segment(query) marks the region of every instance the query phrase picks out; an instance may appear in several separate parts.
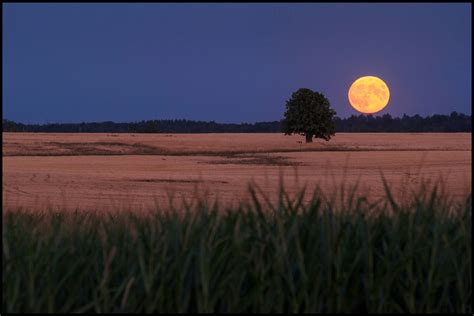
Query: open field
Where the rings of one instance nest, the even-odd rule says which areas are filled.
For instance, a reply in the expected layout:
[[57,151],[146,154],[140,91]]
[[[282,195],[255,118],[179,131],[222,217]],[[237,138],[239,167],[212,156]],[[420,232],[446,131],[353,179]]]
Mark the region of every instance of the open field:
[[279,180],[282,174],[288,192],[293,193],[297,191],[296,182],[301,186],[306,184],[310,190],[319,184],[328,194],[340,183],[351,185],[359,179],[359,190],[369,198],[376,200],[384,195],[380,174],[384,174],[396,195],[403,199],[420,183],[422,178],[434,181],[441,175],[444,179],[444,189],[454,197],[465,197],[471,190],[471,133],[440,134],[396,133],[364,134],[338,134],[329,142],[318,140],[311,144],[299,143],[304,137],[278,134],[53,134],[3,133],[3,207],[11,208],[44,209],[48,207],[64,209],[146,209],[167,203],[172,191],[176,197],[193,198],[198,191],[208,190],[208,198],[217,198],[225,204],[230,205],[247,197],[247,184],[251,180],[271,196],[277,196]]

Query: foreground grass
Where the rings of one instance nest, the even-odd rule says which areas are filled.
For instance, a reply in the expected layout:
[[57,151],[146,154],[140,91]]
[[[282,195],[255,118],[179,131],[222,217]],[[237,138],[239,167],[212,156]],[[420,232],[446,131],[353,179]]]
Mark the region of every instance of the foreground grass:
[[250,187],[253,202],[232,210],[221,210],[217,204],[201,203],[178,210],[158,211],[148,216],[138,216],[131,213],[107,216],[96,213],[55,213],[33,214],[19,211],[3,212],[3,312],[451,312],[472,313],[472,205],[470,193],[462,203],[454,204],[435,187],[425,188],[406,203],[399,205],[387,188],[387,198],[372,206],[353,192],[336,205],[316,191],[310,202],[304,203],[301,195],[290,199],[282,189],[279,203],[271,206],[255,187]]

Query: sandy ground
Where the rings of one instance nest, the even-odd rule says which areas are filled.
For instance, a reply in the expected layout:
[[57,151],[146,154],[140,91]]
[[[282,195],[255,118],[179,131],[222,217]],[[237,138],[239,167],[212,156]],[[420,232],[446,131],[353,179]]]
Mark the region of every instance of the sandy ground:
[[210,199],[218,198],[226,206],[248,197],[247,184],[252,180],[275,201],[281,175],[288,191],[294,193],[305,184],[311,192],[318,184],[326,194],[334,193],[334,187],[343,183],[348,187],[359,180],[359,191],[376,200],[384,195],[380,173],[384,174],[396,195],[404,198],[425,179],[433,182],[441,176],[444,180],[444,189],[456,198],[461,198],[471,190],[471,133],[440,134],[400,133],[369,134],[363,133],[339,134],[328,142],[318,140],[311,144],[299,143],[304,138],[297,136],[285,136],[281,134],[59,134],[3,133],[3,207],[9,209],[20,207],[32,210],[43,210],[47,208],[72,210],[77,208],[96,210],[147,209],[166,205],[172,195],[178,204],[181,197],[191,200],[198,192],[202,195],[206,190]]

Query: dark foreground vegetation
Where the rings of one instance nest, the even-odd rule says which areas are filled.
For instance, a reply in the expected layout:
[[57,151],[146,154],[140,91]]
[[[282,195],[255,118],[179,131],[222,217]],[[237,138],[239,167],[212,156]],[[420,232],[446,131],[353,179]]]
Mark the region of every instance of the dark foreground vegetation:
[[290,198],[282,189],[279,203],[270,205],[256,187],[250,187],[252,202],[231,210],[224,210],[214,203],[199,202],[192,206],[155,212],[149,215],[85,213],[33,213],[5,210],[3,214],[3,312],[445,312],[472,313],[472,203],[470,193],[461,203],[455,203],[435,188],[424,188],[403,204],[396,203],[387,188],[387,197],[375,204],[368,204],[365,199],[350,192],[338,201],[326,198],[316,190],[311,201],[304,204],[299,196]]
[[[59,132],[80,133],[84,132],[91,133],[216,133],[283,133],[282,121],[247,123],[236,124],[186,120],[154,120],[126,123],[105,122],[77,123],[24,124],[4,119],[2,127],[3,132]],[[471,116],[453,112],[449,115],[435,115],[424,117],[417,115],[412,116],[392,117],[388,114],[382,116],[362,115],[345,118],[334,118],[336,132],[472,132]]]

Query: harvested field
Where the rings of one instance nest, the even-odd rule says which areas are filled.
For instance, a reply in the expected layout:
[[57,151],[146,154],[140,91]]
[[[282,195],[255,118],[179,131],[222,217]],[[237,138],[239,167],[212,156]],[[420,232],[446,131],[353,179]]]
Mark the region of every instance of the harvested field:
[[359,190],[375,200],[384,194],[380,174],[384,174],[396,194],[402,197],[408,194],[425,179],[433,182],[441,176],[444,180],[444,189],[455,197],[462,197],[471,190],[471,133],[426,133],[339,134],[328,142],[318,140],[311,144],[299,143],[303,137],[277,134],[60,134],[3,133],[3,208],[21,207],[33,210],[40,210],[46,207],[65,209],[90,209],[113,210],[133,208],[144,209],[167,205],[170,197],[192,199],[197,194],[215,198],[229,205],[247,196],[247,183],[252,180],[265,192],[272,196],[276,196],[281,175],[288,191],[297,192],[298,188],[306,184],[310,192],[318,183],[328,195],[342,182],[349,186],[359,181]]

